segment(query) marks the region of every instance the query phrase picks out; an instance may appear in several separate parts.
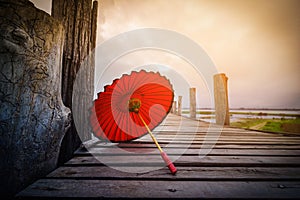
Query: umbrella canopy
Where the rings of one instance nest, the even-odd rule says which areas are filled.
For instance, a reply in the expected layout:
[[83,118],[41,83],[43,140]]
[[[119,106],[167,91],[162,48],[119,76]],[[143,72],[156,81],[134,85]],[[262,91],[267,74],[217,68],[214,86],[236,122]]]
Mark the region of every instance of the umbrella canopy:
[[102,140],[108,140],[112,142],[120,142],[129,141],[140,137],[148,133],[148,128],[152,130],[161,123],[168,113],[170,111],[174,96],[172,86],[170,82],[166,77],[162,76],[159,73],[149,72],[142,70],[138,72],[133,72],[129,75],[124,75],[119,79],[115,79],[112,84],[104,87],[104,92],[98,93],[98,98],[93,103],[91,110],[90,120],[93,132],[95,136]]

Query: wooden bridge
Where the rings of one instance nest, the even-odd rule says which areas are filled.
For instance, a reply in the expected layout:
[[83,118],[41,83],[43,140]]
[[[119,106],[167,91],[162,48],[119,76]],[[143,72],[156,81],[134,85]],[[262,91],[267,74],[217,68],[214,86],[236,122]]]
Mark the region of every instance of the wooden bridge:
[[[158,127],[154,131],[159,142],[171,159],[176,159],[174,163],[178,170],[175,176],[170,173],[167,167],[163,167],[163,163],[158,151],[148,135],[129,143],[117,144],[108,144],[97,141],[88,141],[89,151],[82,147],[77,151],[72,159],[45,177],[35,182],[16,196],[21,199],[27,199],[84,198],[88,199],[103,198],[113,199],[136,198],[180,198],[184,199],[215,198],[243,198],[247,199],[264,198],[275,199],[300,198],[300,135],[276,134],[228,127],[224,127],[218,137],[218,127],[210,127],[209,123],[189,119],[169,114],[165,121]],[[199,154],[200,150],[209,150],[213,147],[207,156]]]

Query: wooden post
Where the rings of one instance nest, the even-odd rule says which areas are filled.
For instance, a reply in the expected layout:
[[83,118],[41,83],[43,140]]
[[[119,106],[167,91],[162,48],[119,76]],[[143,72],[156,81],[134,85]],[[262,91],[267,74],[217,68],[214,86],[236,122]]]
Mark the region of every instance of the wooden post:
[[196,88],[190,88],[190,118],[195,119],[196,117]]
[[176,105],[177,105],[176,101],[173,101],[172,108],[172,110],[171,110],[173,114],[176,114],[176,109],[177,111]]
[[230,123],[229,113],[228,94],[227,84],[228,78],[224,73],[220,73],[222,74],[218,74],[214,75],[214,92],[215,106],[215,110],[216,124],[221,125],[229,125]]
[[[95,57],[92,52],[96,45],[97,15],[98,5],[97,1],[87,0],[52,0],[52,9],[51,16],[63,24],[65,31],[64,47],[62,61],[62,98],[65,105],[73,110],[71,112],[77,114],[72,116],[73,120],[76,116],[77,121],[83,121],[89,118],[89,109],[92,105],[94,88],[94,77]],[[62,164],[68,160],[73,156],[73,152],[79,147],[82,142],[91,139],[91,131],[88,123],[83,124],[81,127],[75,127],[74,120],[71,121],[71,127],[62,140],[60,154],[59,163]],[[90,70],[83,71],[81,77],[82,78],[80,88],[74,88],[74,81],[81,66],[83,66]],[[82,94],[80,95],[72,96],[77,93]],[[74,107],[72,102],[76,102]],[[79,133],[81,137],[77,134]]]
[[182,96],[178,96],[178,104],[177,113],[180,117],[182,113]]
[[70,123],[70,110],[64,106],[61,97],[61,84],[62,66],[61,61],[64,39],[64,31],[62,25],[47,14],[34,6],[30,1],[8,0],[0,0],[0,52],[0,154],[0,193],[3,199],[13,199],[16,193],[39,178],[45,176],[57,167],[57,162],[61,142]]

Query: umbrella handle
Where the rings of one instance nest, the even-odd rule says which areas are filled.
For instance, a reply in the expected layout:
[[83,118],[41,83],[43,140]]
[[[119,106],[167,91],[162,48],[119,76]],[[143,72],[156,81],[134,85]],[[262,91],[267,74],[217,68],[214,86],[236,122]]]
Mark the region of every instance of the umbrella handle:
[[161,156],[165,162],[172,174],[175,175],[177,171],[176,167],[174,165],[165,152],[162,151],[161,154]]
[[145,126],[152,139],[158,148],[161,154],[161,156],[166,164],[173,175],[175,175],[177,171],[176,167],[174,165],[167,155],[161,148],[159,144],[154,136],[152,132],[149,128],[145,121],[143,120],[142,116],[138,113],[137,113],[140,118],[142,122]]

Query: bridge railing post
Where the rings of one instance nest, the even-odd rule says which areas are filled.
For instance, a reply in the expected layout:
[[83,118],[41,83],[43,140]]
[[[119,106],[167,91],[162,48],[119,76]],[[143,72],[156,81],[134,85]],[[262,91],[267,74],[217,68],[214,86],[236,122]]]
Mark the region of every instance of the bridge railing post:
[[228,77],[223,73],[218,74],[214,75],[214,92],[215,108],[215,112],[216,124],[221,125],[229,125],[230,123],[229,111],[228,94],[228,90],[227,85]]
[[190,88],[190,118],[195,119],[196,117],[196,88]]
[[177,111],[177,113],[180,117],[182,113],[182,96],[178,96],[178,104],[177,108],[178,106]]

